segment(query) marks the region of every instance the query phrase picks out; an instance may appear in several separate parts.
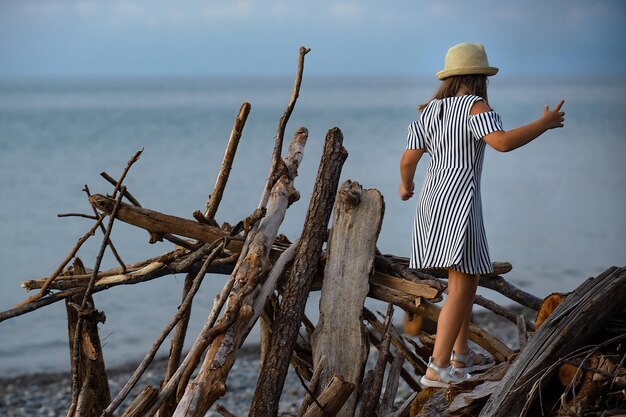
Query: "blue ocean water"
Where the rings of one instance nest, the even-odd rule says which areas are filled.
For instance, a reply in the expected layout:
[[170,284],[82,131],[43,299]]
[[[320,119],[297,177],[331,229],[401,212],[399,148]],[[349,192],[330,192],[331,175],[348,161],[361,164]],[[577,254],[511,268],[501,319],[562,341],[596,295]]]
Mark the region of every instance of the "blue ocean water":
[[[112,188],[99,175],[102,170],[117,178],[132,155],[144,147],[144,152],[127,177],[126,185],[144,207],[189,218],[194,210],[202,210],[212,188],[234,120],[242,102],[249,101],[252,106],[226,192],[216,219],[234,224],[257,207],[269,166],[276,127],[291,94],[292,80],[286,78],[266,79],[215,78],[209,79],[18,80],[0,82],[0,263],[3,273],[0,283],[0,311],[9,309],[29,295],[20,286],[21,281],[50,275],[92,223],[84,218],[57,218],[57,213],[91,212],[83,188],[87,183],[92,193],[108,193]],[[509,260],[515,268],[506,278],[541,298],[552,291],[568,291],[612,265],[626,265],[626,163],[626,78],[492,78],[490,86],[490,103],[502,116],[507,130],[540,116],[544,103],[552,105],[565,97],[566,128],[551,131],[528,146],[504,155],[488,148],[483,175],[483,201],[486,229],[493,260]],[[407,256],[415,201],[401,202],[397,196],[399,158],[405,146],[407,124],[416,118],[416,106],[427,99],[436,87],[436,80],[369,78],[306,78],[286,133],[287,140],[300,125],[309,128],[309,139],[296,184],[303,198],[289,209],[281,231],[294,240],[301,231],[327,129],[340,126],[349,155],[341,177],[360,182],[364,187],[380,189],[385,198],[385,216],[378,246],[381,252]],[[108,366],[137,360],[145,353],[179,306],[184,276],[176,275],[137,285],[117,287],[94,295],[97,308],[105,312],[108,320],[99,327]],[[0,376],[70,369],[64,303],[58,303],[0,323]],[[170,251],[171,243],[148,244],[148,233],[118,222],[111,238],[125,261],[130,263]],[[227,277],[208,275],[194,304],[189,341],[197,334]],[[78,253],[88,267],[93,266],[102,235],[95,236]],[[116,261],[107,254],[102,269],[116,267]],[[420,163],[415,181],[420,184],[426,163]],[[308,305],[309,314],[315,317],[315,294]],[[483,290],[484,295],[504,303],[500,296]]]

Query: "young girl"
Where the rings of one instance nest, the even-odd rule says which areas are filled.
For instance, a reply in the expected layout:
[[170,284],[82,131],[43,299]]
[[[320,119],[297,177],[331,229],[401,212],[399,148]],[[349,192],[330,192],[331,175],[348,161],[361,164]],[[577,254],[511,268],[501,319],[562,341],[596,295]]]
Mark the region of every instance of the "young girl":
[[429,361],[427,372],[420,381],[423,386],[442,387],[469,378],[469,372],[487,369],[494,365],[493,358],[470,351],[468,343],[468,332],[472,308],[479,274],[493,272],[483,225],[480,184],[484,152],[487,144],[501,152],[507,152],[527,144],[549,129],[563,127],[565,113],[560,111],[563,100],[551,110],[545,105],[542,117],[529,124],[509,131],[503,129],[500,116],[490,109],[487,97],[487,76],[495,75],[499,69],[490,66],[482,44],[462,43],[449,49],[446,55],[444,69],[436,74],[442,83],[432,99],[420,107],[420,118],[409,125],[407,146],[400,161],[401,184],[399,192],[402,200],[409,200],[414,194],[414,176],[417,163],[425,152],[430,153],[430,160],[417,207],[413,230],[410,268],[446,268],[448,272],[448,294],[439,317],[433,354]]

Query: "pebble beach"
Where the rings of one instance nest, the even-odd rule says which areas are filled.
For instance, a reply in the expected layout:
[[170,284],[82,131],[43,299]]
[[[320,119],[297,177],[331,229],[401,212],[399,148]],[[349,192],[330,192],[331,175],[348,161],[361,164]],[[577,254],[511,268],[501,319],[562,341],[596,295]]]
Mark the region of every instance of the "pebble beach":
[[[71,381],[68,373],[35,374],[18,376],[13,378],[0,378],[0,416],[9,417],[48,417],[65,416],[71,396],[70,389]],[[240,352],[228,377],[226,395],[216,402],[236,416],[246,416],[255,390],[260,364],[258,346],[246,346]],[[514,349],[518,347],[516,326],[500,317],[488,312],[481,312],[474,315],[474,322],[498,337]],[[289,415],[296,415],[306,392],[294,371],[290,368],[281,400],[280,412]],[[135,388],[120,407],[116,415],[120,415],[123,411],[146,386],[158,387],[167,364],[166,358],[158,358],[152,363]],[[112,396],[116,395],[128,380],[137,364],[128,364],[117,368],[108,369],[109,383]],[[400,404],[412,394],[411,390],[401,379],[396,398],[396,405]],[[370,354],[367,369],[372,369],[377,358],[377,353],[374,349]],[[208,417],[222,415],[212,409],[207,412]],[[523,311],[526,317],[533,318],[527,311]]]

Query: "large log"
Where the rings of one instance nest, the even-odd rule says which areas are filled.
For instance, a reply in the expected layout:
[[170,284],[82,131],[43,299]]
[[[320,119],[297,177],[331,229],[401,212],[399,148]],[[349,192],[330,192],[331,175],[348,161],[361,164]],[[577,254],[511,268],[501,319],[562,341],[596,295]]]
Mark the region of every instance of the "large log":
[[299,327],[304,315],[305,306],[313,279],[317,273],[323,244],[327,236],[327,229],[337,189],[342,166],[347,156],[347,151],[342,147],[343,136],[339,128],[333,128],[327,133],[324,149],[311,199],[305,220],[304,227],[289,278],[284,288],[282,304],[272,327],[272,339],[261,370],[250,411],[250,416],[264,417],[273,417],[277,415],[279,401]]
[[372,272],[377,239],[380,231],[384,209],[384,201],[379,191],[374,189],[364,190],[358,183],[348,180],[342,184],[338,192],[333,213],[333,225],[328,241],[328,252],[320,298],[320,317],[311,340],[314,368],[317,373],[321,358],[326,357],[321,373],[320,384],[324,387],[336,373],[355,386],[355,390],[338,415],[344,417],[353,417],[357,399],[355,395],[358,391],[368,353],[367,333],[363,325],[363,307],[369,288],[369,279]]
[[492,417],[505,415],[526,416],[542,388],[542,384],[547,383],[558,367],[551,366],[554,362],[588,343],[608,319],[623,310],[623,301],[626,297],[626,267],[612,267],[597,277],[588,280],[581,285],[560,304],[531,338],[523,349],[482,411],[480,415],[484,417]]

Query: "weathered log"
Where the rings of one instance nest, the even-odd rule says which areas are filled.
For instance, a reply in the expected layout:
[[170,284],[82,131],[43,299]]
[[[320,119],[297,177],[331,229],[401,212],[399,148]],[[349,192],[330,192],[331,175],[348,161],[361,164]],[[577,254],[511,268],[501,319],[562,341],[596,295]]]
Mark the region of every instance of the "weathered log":
[[[349,382],[343,380],[340,375],[335,375],[329,382],[317,399],[317,401],[312,404],[304,415],[304,417],[335,417],[346,401],[354,390],[354,385]],[[318,402],[322,407],[321,409],[318,405]]]
[[[110,393],[97,325],[105,321],[105,314],[96,310],[92,295],[87,297],[87,309],[82,312],[84,320],[82,327],[82,336],[79,338],[81,345],[78,349],[74,349],[74,344],[76,340],[75,334],[77,327],[79,313],[78,308],[84,297],[82,292],[66,299],[66,307],[68,319],[68,327],[70,351],[70,363],[74,363],[73,353],[77,352],[79,356],[78,360],[78,383],[80,390],[75,415],[82,417],[99,417],[110,401]],[[79,258],[74,258],[73,271],[80,274],[84,272],[84,267]],[[70,370],[74,373],[74,367]]]
[[328,251],[320,299],[320,317],[312,337],[312,347],[314,368],[317,372],[322,357],[327,357],[320,380],[320,385],[325,386],[335,374],[341,375],[345,380],[354,384],[356,389],[353,394],[347,401],[339,415],[345,417],[353,417],[356,401],[356,396],[368,354],[367,337],[363,322],[363,307],[369,288],[369,279],[372,272],[376,243],[381,226],[384,212],[384,202],[379,190],[364,190],[358,183],[347,180],[339,189],[333,211],[333,226],[328,239]]
[[426,299],[432,300],[440,297],[441,292],[431,286],[386,274],[378,272],[373,274],[371,280],[373,283],[388,287],[418,297],[422,297]]
[[[226,312],[215,327],[199,337],[213,342],[195,379],[185,390],[174,413],[175,416],[203,416],[211,405],[225,393],[225,384],[226,378],[234,362],[236,354],[253,325],[262,313],[264,305],[274,291],[278,278],[283,271],[277,271],[276,276],[267,279],[263,288],[258,293],[253,292],[270,269],[269,255],[288,206],[297,198],[297,192],[293,185],[293,178],[302,157],[302,152],[308,136],[306,128],[301,128],[296,131],[293,142],[299,144],[290,148],[291,158],[289,162],[292,166],[275,182],[267,207],[267,214],[249,234],[246,242],[247,252],[238,262],[234,272],[235,282],[226,307]],[[187,365],[186,373],[194,369]],[[201,348],[193,354],[202,353]],[[185,387],[179,386],[179,392]]]
[[623,309],[623,301],[626,296],[626,268],[612,267],[594,279],[589,279],[580,286],[560,304],[531,338],[524,349],[519,355],[497,389],[481,412],[481,416],[526,415],[541,389],[542,382],[547,381],[556,369],[550,365],[556,359],[564,356],[588,342],[598,331],[605,320]]
[[[133,206],[125,203],[121,203],[117,215],[119,220],[132,225],[145,229],[153,236],[161,236],[169,233],[186,237],[198,240],[202,242],[212,242],[229,234],[222,229],[192,220],[165,214],[152,210],[141,207]],[[111,213],[114,202],[113,198],[98,194],[93,194],[89,199],[92,204],[98,209],[107,214]],[[242,239],[233,239],[231,245],[228,249],[236,251],[240,251],[243,244]]]
[[283,292],[283,301],[273,326],[273,334],[269,352],[263,364],[250,410],[250,416],[275,416],[278,410],[278,404],[289,364],[289,360],[304,313],[304,309],[312,281],[317,272],[323,244],[326,238],[328,224],[337,189],[342,166],[347,156],[347,151],[342,147],[343,135],[337,127],[328,132],[312,196],[306,216],[303,230],[289,278]]

